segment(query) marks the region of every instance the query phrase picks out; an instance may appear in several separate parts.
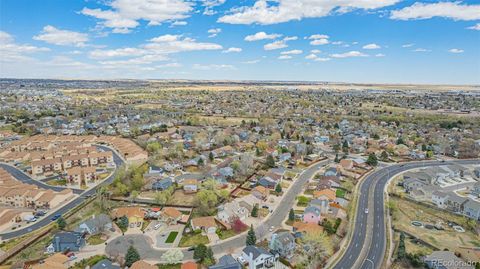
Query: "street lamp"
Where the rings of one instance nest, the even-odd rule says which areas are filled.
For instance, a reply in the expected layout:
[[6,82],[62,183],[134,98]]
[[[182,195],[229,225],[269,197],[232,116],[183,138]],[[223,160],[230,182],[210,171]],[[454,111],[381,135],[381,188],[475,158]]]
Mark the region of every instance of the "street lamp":
[[372,264],[372,268],[375,269],[375,266],[373,261],[367,258],[366,261],[370,262]]

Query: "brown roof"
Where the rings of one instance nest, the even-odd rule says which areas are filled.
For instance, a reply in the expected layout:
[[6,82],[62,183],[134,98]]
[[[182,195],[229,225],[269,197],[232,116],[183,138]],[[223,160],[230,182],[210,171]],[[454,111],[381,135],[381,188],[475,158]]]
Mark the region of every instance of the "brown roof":
[[336,199],[336,192],[334,190],[330,189],[322,189],[324,190],[315,191],[313,194],[314,198],[317,198],[323,195],[327,197],[329,200],[333,200],[332,201]]
[[112,216],[116,218],[118,218],[123,216],[127,216],[128,218],[133,217],[144,217],[145,213],[143,209],[139,207],[119,207],[121,208],[117,208],[112,211]]
[[195,218],[191,220],[192,224],[192,226],[197,227],[216,227],[216,223],[214,217],[210,216],[205,216],[207,217],[201,217]]
[[313,223],[294,222],[293,224],[293,228],[297,231],[300,232],[311,233],[318,232],[322,232],[324,231],[323,227],[317,224]]
[[257,191],[266,196],[268,196],[269,192],[270,191],[266,188],[262,186],[256,186],[253,190],[253,191]]
[[132,269],[157,269],[157,266],[152,265],[148,263],[143,260],[139,260],[132,264],[133,265],[129,268]]
[[162,212],[169,217],[176,219],[182,216],[182,213],[176,209],[171,207],[166,207],[164,208],[163,208]]
[[186,262],[181,265],[181,269],[197,269],[197,267],[198,267],[196,263],[191,261],[187,261],[189,262]]

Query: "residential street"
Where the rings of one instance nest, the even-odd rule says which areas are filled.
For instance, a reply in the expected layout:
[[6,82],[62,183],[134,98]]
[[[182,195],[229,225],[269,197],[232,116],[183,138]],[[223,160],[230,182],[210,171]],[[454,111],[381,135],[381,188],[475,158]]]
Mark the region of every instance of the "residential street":
[[[79,205],[87,198],[95,194],[97,189],[101,186],[112,182],[115,176],[115,173],[112,174],[100,184],[86,191],[82,191],[80,195],[76,198],[72,200],[62,207],[52,211],[49,211],[47,215],[43,217],[33,224],[27,227],[23,227],[19,229],[8,232],[1,233],[0,237],[3,241],[9,239],[26,234],[32,231],[34,231],[46,226],[52,221],[49,216],[55,214],[59,214],[63,215],[70,210]],[[36,182],[40,187],[45,188],[44,185],[54,188],[56,188],[45,184],[45,183],[33,180],[20,171],[16,169],[9,166],[3,168],[9,167],[14,170],[13,176],[19,180],[23,181],[26,180],[26,183],[32,183]],[[114,161],[117,167],[120,167],[124,162],[116,152],[111,150],[109,147],[97,145],[97,147],[107,151],[112,151],[113,155]],[[11,173],[8,169],[7,171]],[[62,190],[63,188],[59,189]]]
[[[386,225],[384,199],[384,190],[390,178],[400,173],[411,169],[432,166],[441,166],[453,164],[479,164],[480,160],[461,160],[457,161],[448,161],[444,162],[434,161],[415,162],[402,164],[397,164],[380,169],[369,175],[363,181],[360,189],[359,200],[353,234],[353,236],[344,254],[333,268],[340,269],[361,268],[363,269],[380,268],[383,261],[386,249]],[[369,214],[365,214],[364,208],[369,208]]]

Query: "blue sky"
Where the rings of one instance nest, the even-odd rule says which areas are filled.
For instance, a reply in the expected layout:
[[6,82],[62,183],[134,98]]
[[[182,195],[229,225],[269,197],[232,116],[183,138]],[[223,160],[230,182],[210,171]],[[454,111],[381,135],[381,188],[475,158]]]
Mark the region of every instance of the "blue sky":
[[476,1],[448,1],[356,0],[279,0],[275,1],[255,0],[88,0],[84,1],[36,0],[1,0],[0,8],[0,77],[109,79],[113,78],[166,79],[297,80],[351,82],[398,83],[480,84],[480,4]]

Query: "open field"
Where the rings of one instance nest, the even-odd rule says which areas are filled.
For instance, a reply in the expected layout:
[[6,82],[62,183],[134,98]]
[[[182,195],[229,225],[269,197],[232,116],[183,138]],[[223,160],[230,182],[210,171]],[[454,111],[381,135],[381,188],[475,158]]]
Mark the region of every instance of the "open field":
[[[395,228],[409,233],[440,249],[448,249],[462,254],[463,257],[472,260],[476,260],[480,259],[480,253],[467,249],[477,247],[480,242],[479,237],[462,225],[466,231],[461,233],[455,231],[447,225],[447,221],[453,221],[460,224],[465,223],[465,218],[457,215],[427,207],[421,204],[394,197],[390,197],[391,201],[397,206],[394,212],[392,223]],[[428,229],[411,225],[411,221],[420,221],[425,224],[430,224],[441,223],[445,230]]]

